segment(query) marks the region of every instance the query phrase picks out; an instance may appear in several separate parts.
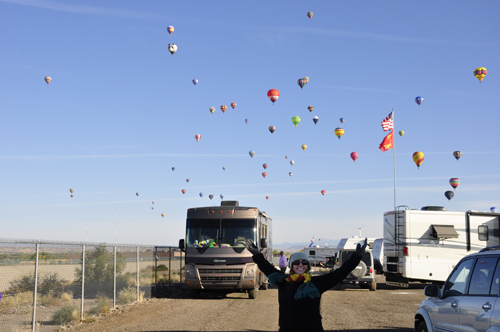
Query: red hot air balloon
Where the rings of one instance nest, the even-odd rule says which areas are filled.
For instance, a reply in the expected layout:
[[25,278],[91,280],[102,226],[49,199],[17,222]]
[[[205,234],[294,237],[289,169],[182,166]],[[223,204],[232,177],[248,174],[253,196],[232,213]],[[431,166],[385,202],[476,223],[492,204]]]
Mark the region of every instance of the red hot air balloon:
[[225,113],[226,109],[227,111],[227,106],[225,105],[221,105],[220,108],[223,113]]
[[355,162],[359,155],[357,152],[352,152],[350,155],[350,156],[353,160]]
[[266,169],[267,169],[268,165],[267,164],[263,164],[263,168]]
[[266,172],[263,172],[262,175],[264,178],[268,175],[267,174]]
[[182,189],[181,191],[184,195],[186,193],[186,189]]
[[325,190],[321,190],[321,194],[324,195],[325,195],[326,191]]
[[197,142],[199,142],[201,138],[201,135],[197,134],[196,136],[195,134],[195,138]]
[[269,198],[269,196],[266,196],[266,200],[270,199]]
[[268,98],[274,103],[280,96],[280,92],[276,89],[270,89],[267,93]]
[[230,105],[232,108],[233,109],[238,105],[234,102],[233,101]]

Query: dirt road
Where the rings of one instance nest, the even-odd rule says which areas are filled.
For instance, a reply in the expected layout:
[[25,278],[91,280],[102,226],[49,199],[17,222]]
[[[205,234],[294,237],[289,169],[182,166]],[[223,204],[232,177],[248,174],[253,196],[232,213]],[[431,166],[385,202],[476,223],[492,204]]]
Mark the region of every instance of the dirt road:
[[[259,291],[256,300],[248,300],[248,295],[243,293],[232,293],[225,296],[214,293],[206,293],[196,300],[190,299],[187,292],[177,293],[176,298],[162,299],[154,299],[138,304],[119,308],[111,313],[99,318],[94,323],[80,324],[63,330],[68,332],[99,331],[246,331],[278,331],[278,317],[277,288],[271,288],[265,291]],[[322,298],[322,307],[323,325],[326,331],[346,330],[355,332],[368,331],[413,332],[413,316],[424,296],[422,285],[412,285],[409,289],[391,288],[380,282],[377,291],[373,292],[352,287],[338,291],[327,291]]]

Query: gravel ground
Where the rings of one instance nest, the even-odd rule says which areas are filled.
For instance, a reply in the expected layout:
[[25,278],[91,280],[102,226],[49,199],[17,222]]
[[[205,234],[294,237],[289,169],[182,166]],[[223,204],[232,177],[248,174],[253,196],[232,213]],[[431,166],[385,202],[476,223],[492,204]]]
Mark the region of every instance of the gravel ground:
[[[108,314],[98,317],[94,323],[82,323],[62,328],[58,331],[78,332],[89,331],[248,331],[278,331],[278,314],[277,289],[271,287],[267,290],[258,292],[257,299],[251,301],[246,293],[231,293],[226,295],[214,293],[202,293],[201,299],[191,300],[188,292],[184,291],[173,294],[174,298],[162,299],[153,299],[132,305],[120,307]],[[323,319],[323,325],[326,331],[336,331],[341,330],[357,332],[366,331],[409,332],[413,331],[413,318],[419,304],[425,297],[423,291],[424,285],[418,284],[412,285],[408,288],[397,288],[386,286],[383,278],[378,277],[378,289],[374,292],[353,287],[349,287],[339,291],[330,290],[323,294],[321,308]]]

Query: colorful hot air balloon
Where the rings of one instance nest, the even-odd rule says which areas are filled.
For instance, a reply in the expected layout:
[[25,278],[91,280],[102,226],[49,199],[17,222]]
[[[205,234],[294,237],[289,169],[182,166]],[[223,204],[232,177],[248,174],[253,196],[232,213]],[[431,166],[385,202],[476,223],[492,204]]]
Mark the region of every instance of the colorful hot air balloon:
[[449,181],[450,185],[454,188],[454,190],[459,186],[460,182],[459,178],[451,178]]
[[173,170],[171,171],[175,171],[175,167],[170,168]]
[[344,118],[340,118],[339,121],[342,123],[344,123],[345,119]]
[[359,155],[357,152],[351,152],[350,156],[353,161],[355,162]]
[[292,116],[292,121],[295,126],[297,126],[300,122],[301,120],[299,116],[294,116],[293,118]]
[[307,148],[307,144],[306,146],[305,144],[300,147],[305,151]]
[[263,164],[263,168],[266,169],[267,169],[268,165],[267,164]]
[[273,133],[274,133],[275,129],[276,129],[275,126],[270,126],[269,129],[270,132]]
[[238,105],[234,102],[233,101],[230,105],[232,108],[233,109]]
[[253,159],[254,154],[255,156],[255,151],[251,150],[250,152],[249,150],[249,154]]
[[454,196],[454,192],[452,191],[446,191],[445,193],[445,197],[449,200],[451,200]]
[[325,195],[326,191],[325,190],[321,190],[321,194],[324,195]]
[[285,159],[288,159],[288,156],[285,156]]
[[462,154],[460,151],[455,151],[454,150],[453,155],[457,160],[457,162],[460,158]]
[[212,114],[215,112],[215,107],[210,107],[209,110]]
[[186,182],[189,183],[190,181],[190,179],[186,179]]
[[265,178],[267,175],[267,173],[266,172],[262,172],[262,176]]
[[340,141],[340,138],[344,135],[344,131],[345,132],[343,128],[338,127],[338,129],[337,127],[334,131],[335,135],[339,138]]
[[497,208],[495,207],[491,207],[490,210],[492,213],[496,213],[497,212]]
[[311,104],[309,107],[308,105],[308,109],[311,113],[312,112],[314,108]]
[[226,167],[224,166],[221,168],[224,170],[226,170]]
[[405,132],[401,130],[400,132],[399,130],[399,134],[402,138],[403,136],[405,133]]
[[195,138],[197,142],[199,142],[201,138],[201,135],[197,134],[196,136],[195,134]]
[[70,193],[74,193],[74,189],[72,188],[69,189]]
[[419,169],[419,166],[423,163],[424,159],[424,153],[419,151],[417,152],[415,152],[412,157],[413,159],[413,160]]
[[224,198],[224,194],[220,194],[220,198],[223,199]]
[[160,215],[163,217],[165,217],[165,214],[163,213]]
[[210,193],[209,198],[211,201],[214,197],[214,195],[212,194],[211,195]]
[[291,159],[290,164],[293,166],[295,162],[292,160]]
[[175,30],[173,26],[169,26],[168,25],[167,30],[170,35],[172,35],[172,34],[174,31]]
[[186,193],[186,189],[182,189],[181,191],[184,195]]
[[276,89],[270,89],[267,93],[268,98],[274,103],[276,101],[277,101],[280,96],[280,92]]
[[203,193],[201,191],[199,194],[200,197],[203,197]]
[[44,79],[47,84],[49,84],[51,81],[51,77],[50,76],[46,76]]
[[423,97],[418,96],[415,98],[415,102],[420,106],[423,101]]
[[310,10],[307,14],[307,15],[309,18],[310,20],[313,16],[313,12],[311,11]]
[[155,203],[153,200],[152,202],[153,206]]
[[249,121],[248,119],[247,119],[245,119],[245,123],[247,123],[248,125]]
[[298,84],[301,88],[302,89],[307,83],[307,82],[304,78],[300,78],[297,82]]
[[174,54],[177,50],[177,46],[174,44],[168,44],[168,50],[173,56]]
[[198,79],[193,79],[192,82],[195,86],[198,82]]
[[319,119],[318,116],[314,116],[313,119],[313,121],[316,125]]
[[72,194],[69,196],[72,198],[75,196]]
[[223,113],[225,113],[226,109],[227,111],[227,106],[225,105],[221,105],[220,108]]
[[486,68],[482,67],[481,67],[474,69],[474,76],[481,82],[487,73],[487,72]]
[[289,172],[289,173],[290,178],[293,174],[292,172]]
[[139,196],[139,192],[138,193],[137,191],[136,196]]

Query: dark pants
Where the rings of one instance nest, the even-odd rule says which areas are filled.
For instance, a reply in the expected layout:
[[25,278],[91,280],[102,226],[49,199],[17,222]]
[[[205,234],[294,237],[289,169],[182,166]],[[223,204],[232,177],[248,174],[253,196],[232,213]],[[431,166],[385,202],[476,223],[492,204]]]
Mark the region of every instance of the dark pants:
[[283,273],[285,273],[287,268],[285,267],[280,267],[280,271]]

